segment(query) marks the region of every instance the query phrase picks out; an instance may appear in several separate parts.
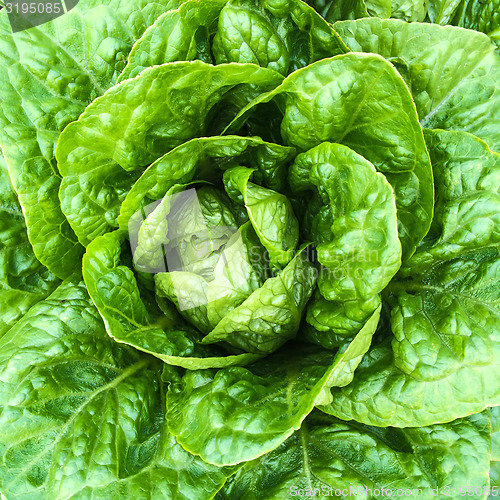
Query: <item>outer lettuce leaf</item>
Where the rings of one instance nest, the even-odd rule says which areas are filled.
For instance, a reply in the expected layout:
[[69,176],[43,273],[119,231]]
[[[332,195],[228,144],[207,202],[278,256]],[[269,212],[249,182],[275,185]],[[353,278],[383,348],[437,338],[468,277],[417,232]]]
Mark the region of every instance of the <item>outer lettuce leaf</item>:
[[458,131],[454,132],[437,130],[433,131],[427,130],[424,133],[434,168],[437,205],[437,211],[429,234],[435,236],[442,230],[442,208],[449,202],[471,191],[482,190],[500,194],[500,155],[490,150],[487,144],[472,135]]
[[487,500],[493,499],[498,497],[498,492],[500,488],[500,461],[491,462],[490,475],[490,487],[492,488],[492,492],[496,492],[496,494],[490,494]]
[[448,24],[455,24],[451,22],[459,6],[464,3],[464,0],[429,0],[428,13],[428,17],[430,22],[439,24],[443,25]]
[[163,14],[146,30],[141,38],[137,41],[129,55],[127,65],[118,79],[120,81],[137,76],[148,67],[176,61],[186,61],[198,59],[208,63],[214,63],[209,40],[215,34],[220,11],[228,0],[189,0],[182,3],[178,9],[169,11]]
[[221,11],[218,29],[213,44],[213,51],[217,64],[231,62],[252,63],[271,68],[285,75],[323,58],[345,53],[349,50],[332,27],[311,8],[300,0],[276,1],[261,0],[257,2],[253,0],[230,0]]
[[[334,357],[331,351],[320,350],[315,346],[290,343],[283,349],[245,368],[233,367],[217,371],[189,371],[180,382],[171,384],[167,397],[167,414],[169,429],[186,450],[201,456],[204,460],[217,465],[234,464],[256,458],[274,449],[293,433],[317,403],[329,400],[328,387],[347,385],[352,381],[355,370],[369,346],[377,325],[380,313],[378,309],[350,344],[340,349]],[[200,425],[193,425],[194,422],[204,422]]]
[[254,175],[266,187],[279,190],[283,188],[283,179],[286,174],[285,168],[288,162],[293,158],[295,149],[263,141],[257,137],[224,136],[220,137],[197,138],[187,142],[167,153],[156,161],[146,170],[129,191],[122,204],[118,221],[121,229],[127,230],[130,218],[143,207],[163,197],[172,186],[179,183],[186,183],[194,179],[205,179],[212,180],[215,172],[239,165],[244,165],[257,170]]
[[[336,496],[342,498],[380,498],[395,497],[399,490],[412,490],[411,496],[446,498],[446,490],[453,498],[453,488],[477,491],[486,491],[488,484],[488,464],[487,459],[490,442],[486,415],[477,415],[445,424],[412,429],[381,428],[365,426],[353,421],[346,422],[313,413],[291,437],[272,452],[246,464],[231,478],[218,495],[219,499],[282,499],[301,495],[318,496]],[[474,498],[486,498],[480,494]]]
[[500,406],[495,406],[497,407],[490,408],[489,412],[491,421],[492,429],[492,442],[491,461],[500,461]]
[[210,111],[232,87],[243,84],[256,86],[264,90],[275,87],[281,80],[281,76],[272,70],[251,65],[227,65],[211,66],[200,61],[173,63],[146,69],[136,78],[115,86],[89,106],[76,122],[69,125],[61,135],[57,149],[57,160],[63,179],[60,192],[61,206],[81,243],[86,246],[96,237],[116,227],[120,204],[145,167],[168,151],[182,143],[205,132]]
[[308,304],[306,320],[309,325],[305,327],[301,333],[307,340],[329,349],[336,347],[348,340],[357,332],[362,328],[364,323],[369,316],[381,303],[380,294],[375,295],[369,300],[358,299],[343,301],[331,301],[324,298],[318,288],[315,292],[312,299]]
[[353,1],[345,0],[330,1],[330,7],[325,14],[326,20],[331,23],[342,20],[362,18],[371,16],[382,18],[387,18],[391,17],[408,21],[423,21],[427,12],[427,2],[424,0],[355,0]]
[[0,150],[0,337],[35,304],[50,294],[59,285],[59,280],[42,265],[36,258],[27,237],[25,221],[18,199],[12,187],[5,161]]
[[[440,232],[436,237],[425,242],[401,270],[398,280],[392,282],[384,293],[391,311],[391,329],[395,337],[372,349],[361,365],[352,384],[340,391],[334,391],[332,404],[322,409],[339,417],[376,425],[417,426],[448,421],[483,409],[487,406],[500,404],[500,380],[499,376],[500,340],[500,198],[495,177],[500,167],[497,155],[493,155],[484,148],[484,143],[463,132],[428,131],[426,135],[433,155],[441,158],[434,163],[437,179],[454,179],[442,184],[436,207],[440,222]],[[455,156],[456,151],[468,148],[482,152],[475,161],[474,175],[469,176],[471,164],[462,163],[460,155]]]
[[286,142],[303,150],[307,150],[324,142],[342,143],[367,159],[380,171],[385,174],[395,191],[398,212],[399,230],[405,258],[410,256],[429,229],[432,215],[433,194],[432,171],[422,132],[413,101],[406,85],[392,65],[382,58],[374,54],[351,53],[317,62],[290,75],[274,90],[257,98],[239,113],[228,129],[239,126],[249,110],[276,97],[284,111],[281,132]]
[[54,152],[59,134],[68,123],[78,118],[88,104],[113,84],[124,65],[124,61],[133,44],[165,8],[166,0],[114,1],[81,0],[77,6],[66,14],[46,24],[17,33],[13,36],[5,11],[0,14],[0,144],[7,159],[14,188],[19,195],[27,222],[28,236],[38,259],[59,277],[64,278],[72,274],[75,262],[80,261],[83,251],[61,210],[57,194],[61,179],[55,165]]
[[108,334],[118,342],[130,345],[142,351],[157,357],[166,363],[190,369],[212,368],[246,364],[259,359],[259,355],[247,353],[229,356],[226,351],[210,346],[202,346],[198,343],[202,337],[200,333],[184,326],[176,316],[165,315],[151,299],[141,293],[137,279],[132,270],[121,262],[122,246],[126,235],[118,230],[96,238],[89,246],[83,260],[83,274],[87,288],[104,321]]
[[249,181],[253,174],[253,170],[245,167],[236,167],[224,172],[224,183],[229,196],[239,203],[244,204],[253,227],[262,244],[268,251],[272,263],[283,267],[291,260],[299,238],[299,225],[290,202],[285,195],[258,185]]
[[453,20],[452,24],[466,28],[472,29],[486,33],[497,46],[497,50],[500,45],[500,0],[494,0],[481,1],[477,0],[463,0],[460,5]]
[[500,129],[497,118],[500,114],[500,90],[497,84],[500,77],[500,60],[487,36],[480,33],[448,26],[443,27],[429,24],[408,24],[400,21],[372,18],[334,23],[335,27],[352,50],[377,53],[394,63],[407,83],[415,102],[422,127],[467,131],[486,141],[493,150],[500,150]]
[[0,389],[0,489],[8,499],[44,499],[87,498],[102,499],[132,497],[136,498],[211,499],[226,480],[226,471],[207,464],[184,451],[168,431],[164,421],[164,392],[160,364],[154,358],[142,355],[135,350],[119,345],[107,336],[102,323],[83,286],[65,282],[46,300],[38,304],[0,340],[0,371],[2,382]]

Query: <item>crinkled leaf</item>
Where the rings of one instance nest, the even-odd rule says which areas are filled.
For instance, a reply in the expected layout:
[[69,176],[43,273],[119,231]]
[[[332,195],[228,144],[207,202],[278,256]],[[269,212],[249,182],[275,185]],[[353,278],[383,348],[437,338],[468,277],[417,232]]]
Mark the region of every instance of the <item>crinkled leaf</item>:
[[448,24],[453,24],[451,22],[460,4],[462,4],[464,0],[429,0],[428,13],[429,20],[433,23],[435,23],[443,25]]
[[137,78],[125,81],[109,90],[103,97],[94,101],[79,118],[65,129],[58,142],[57,157],[60,172],[63,176],[60,193],[62,208],[81,243],[86,245],[96,237],[116,227],[121,202],[146,166],[173,148],[186,141],[204,133],[210,111],[230,89],[238,85],[252,85],[267,90],[276,86],[281,80],[281,76],[272,70],[251,65],[226,65],[212,66],[200,61],[172,63],[146,69]]
[[287,264],[291,259],[298,242],[299,234],[299,225],[290,202],[285,195],[258,185],[249,181],[253,174],[253,170],[245,167],[234,167],[224,173],[224,182],[227,192],[234,200],[244,204],[251,222],[262,244],[268,251],[272,264],[283,266]]
[[248,352],[261,353],[271,353],[297,334],[300,324],[303,310],[314,289],[316,281],[316,270],[308,259],[305,251],[299,251],[286,267],[275,276],[266,280],[263,285],[252,293],[243,303],[226,314],[217,325],[203,340],[202,344],[209,344],[223,341]]
[[165,316],[161,310],[142,295],[133,272],[130,268],[120,262],[124,236],[119,230],[96,238],[88,247],[83,262],[83,274],[89,293],[103,318],[108,334],[118,342],[127,344],[159,358],[166,363],[190,369],[221,367],[248,363],[260,358],[254,354],[229,355],[220,349],[198,345],[202,337],[199,332],[183,327],[175,317]]
[[[425,130],[424,135],[434,167],[437,205],[438,210],[442,209],[447,203],[462,196],[465,192],[480,190],[490,191],[494,193],[500,194],[500,155],[491,151],[486,143],[474,136],[465,132],[455,131]],[[438,211],[432,225],[430,234],[435,236],[442,226],[441,218],[443,214]]]
[[381,428],[365,426],[353,421],[346,422],[333,418],[314,413],[304,422],[299,430],[272,452],[246,464],[232,477],[220,492],[219,497],[227,500],[249,499],[288,498],[295,494],[318,491],[324,496],[340,496],[344,498],[386,498],[406,491],[424,498],[440,497],[453,496],[453,488],[484,492],[488,484],[488,461],[489,436],[486,416],[481,415],[444,424],[412,429]]
[[332,348],[336,346],[341,342],[350,337],[361,329],[364,323],[370,315],[381,304],[380,294],[376,294],[369,300],[358,299],[343,301],[331,301],[324,298],[318,290],[317,290],[308,305],[307,312],[307,322],[314,328],[310,329],[305,329],[305,338],[327,348]]
[[395,20],[369,19],[334,23],[335,27],[352,50],[379,54],[395,64],[408,85],[416,105],[422,127],[467,131],[486,141],[494,151],[500,148],[500,128],[497,123],[500,112],[500,90],[497,84],[500,77],[500,60],[487,36],[473,31],[460,29],[456,27],[427,24],[410,24]]
[[0,150],[0,337],[35,304],[51,293],[59,285],[59,280],[42,265],[36,258],[27,237],[25,221],[18,199],[12,187],[5,161]]
[[168,272],[160,272],[154,276],[157,296],[167,298],[177,306],[181,315],[203,333],[210,333],[224,317],[238,306],[263,284],[265,277],[265,269],[261,266],[263,262],[253,262],[263,250],[250,224],[246,223],[231,233],[230,238],[217,249],[213,248],[213,240],[209,239],[203,246],[212,247],[207,254],[189,266]]
[[431,223],[433,199],[432,171],[422,132],[411,96],[406,85],[392,65],[382,58],[372,54],[351,53],[320,61],[290,75],[275,90],[263,95],[241,111],[229,128],[237,126],[251,108],[274,97],[283,101],[284,117],[281,126],[282,135],[287,142],[303,150],[307,150],[324,142],[343,143],[372,163],[376,169],[384,173],[395,191],[401,240],[405,257],[409,257],[427,232]]
[[221,11],[218,30],[212,47],[217,64],[231,62],[252,63],[271,68],[285,75],[320,59],[347,52],[347,48],[329,24],[301,0],[293,0],[285,2],[274,2],[246,0],[231,0]]
[[220,11],[228,0],[190,0],[182,3],[179,8],[162,14],[145,32],[141,38],[137,41],[129,55],[127,65],[117,81],[120,81],[137,76],[140,72],[149,67],[175,61],[186,61],[198,59],[208,63],[213,63],[210,46],[210,38],[216,32]]
[[210,499],[226,481],[225,472],[185,452],[168,431],[164,419],[164,397],[160,363],[129,348],[118,344],[107,336],[103,325],[82,284],[64,283],[46,300],[38,304],[0,340],[0,409],[0,489],[10,499],[119,498],[133,496],[137,498]]
[[59,277],[64,278],[73,273],[75,262],[80,262],[83,251],[59,206],[58,192],[61,180],[55,164],[54,153],[59,134],[68,123],[78,118],[88,104],[113,84],[124,65],[124,61],[133,44],[164,9],[169,2],[145,0],[106,1],[82,0],[70,12],[48,23],[13,34],[5,11],[0,13],[0,135],[0,144],[7,159],[14,188],[18,192],[27,222],[28,235],[38,259]]
[[168,190],[175,184],[188,182],[194,179],[202,179],[213,180],[214,172],[236,166],[241,164],[256,169],[259,180],[267,187],[274,189],[281,189],[286,165],[294,155],[294,149],[276,144],[266,142],[257,137],[225,136],[221,137],[197,138],[187,142],[167,153],[152,164],[142,175],[130,190],[122,204],[118,220],[121,229],[127,230],[130,218],[144,206],[163,197]]
[[350,384],[360,360],[368,349],[381,311],[377,310],[353,341],[334,356],[331,351],[322,350],[317,347],[291,343],[278,352],[245,368],[233,367],[217,371],[209,370],[188,372],[179,383],[171,384],[167,397],[167,417],[170,430],[185,449],[216,465],[234,464],[256,458],[274,449],[293,433],[317,403],[329,400],[328,387]]
[[[391,327],[394,338],[372,349],[359,368],[356,378],[349,387],[333,393],[333,403],[325,410],[347,420],[351,418],[374,425],[418,426],[447,421],[481,410],[488,406],[500,404],[500,382],[498,365],[500,357],[500,196],[496,193],[499,184],[489,182],[493,165],[489,154],[474,163],[477,171],[469,178],[470,165],[455,160],[452,154],[459,146],[451,147],[451,141],[463,142],[465,148],[472,140],[465,135],[452,132],[440,132],[433,135],[432,147],[441,155],[447,150],[451,154],[447,161],[439,161],[434,164],[437,179],[454,178],[453,182],[441,184],[442,195],[438,197],[436,211],[440,218],[440,233],[423,244],[401,270],[397,280],[392,282],[384,293],[391,310]],[[485,151],[478,142],[479,151]]]
[[463,0],[460,5],[453,20],[452,24],[466,28],[480,31],[489,35],[498,47],[500,40],[500,0]]
[[[393,190],[384,175],[376,171],[371,163],[347,147],[339,144],[323,143],[305,153],[298,155],[290,171],[291,184],[293,190],[295,179],[300,176],[308,178],[310,188],[316,188],[322,197],[324,203],[329,205],[332,219],[331,235],[321,235],[322,240],[317,246],[318,261],[324,266],[318,277],[318,286],[323,296],[328,300],[345,301],[363,299],[367,301],[384,289],[401,265],[401,246],[398,236],[395,197]],[[303,179],[302,189],[307,181]]]

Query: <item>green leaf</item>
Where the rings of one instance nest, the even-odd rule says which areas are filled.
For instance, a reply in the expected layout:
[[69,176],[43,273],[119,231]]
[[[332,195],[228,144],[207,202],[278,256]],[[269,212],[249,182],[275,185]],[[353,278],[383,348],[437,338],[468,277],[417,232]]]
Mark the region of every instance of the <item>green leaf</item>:
[[338,351],[336,355],[315,346],[291,343],[279,351],[245,368],[233,367],[217,371],[209,370],[188,372],[179,383],[171,384],[167,397],[167,416],[169,428],[185,449],[216,465],[235,464],[256,458],[274,449],[293,433],[317,403],[329,400],[328,387],[350,384],[360,360],[368,349],[381,311],[377,310],[365,326],[349,345]]
[[222,318],[215,328],[203,339],[202,344],[210,344],[223,341],[233,346],[248,352],[259,353],[270,353],[277,349],[288,340],[296,335],[300,325],[303,310],[314,289],[316,281],[316,270],[307,257],[306,251],[302,250],[297,253],[287,266],[274,277],[267,279],[261,287],[256,290],[240,305],[232,310]]
[[173,185],[186,183],[194,179],[214,180],[214,172],[242,164],[255,169],[259,174],[255,174],[264,185],[272,189],[281,189],[283,185],[286,165],[294,156],[295,149],[263,141],[256,137],[225,136],[221,137],[196,138],[181,145],[167,153],[156,161],[146,170],[129,191],[121,206],[118,222],[122,230],[127,230],[130,218],[143,207],[163,197]]
[[420,22],[424,21],[427,12],[428,0],[392,0],[392,6],[391,17],[410,22]]
[[491,460],[496,461],[500,460],[500,405],[495,407],[491,407],[489,411],[491,421],[492,429],[492,443]]
[[116,227],[121,203],[136,180],[148,165],[173,148],[194,137],[205,133],[210,110],[216,105],[231,88],[241,84],[257,86],[265,90],[275,87],[281,80],[281,76],[272,70],[251,65],[227,65],[211,66],[200,61],[171,63],[147,69],[134,79],[125,81],[109,90],[103,97],[93,102],[78,119],[67,127],[61,135],[56,152],[60,172],[63,176],[60,193],[61,206],[80,242],[85,246],[96,237]]
[[142,351],[157,357],[166,363],[190,369],[210,368],[246,364],[259,359],[259,355],[248,353],[228,356],[227,351],[210,346],[202,346],[198,343],[202,336],[199,332],[187,328],[175,317],[165,315],[154,302],[141,293],[136,277],[131,269],[122,263],[122,254],[129,242],[124,243],[125,235],[118,230],[96,238],[88,247],[83,260],[83,274],[87,288],[104,321],[108,334],[118,342],[130,345]]
[[[150,267],[147,272],[158,272],[154,277],[157,296],[166,297],[175,304],[184,318],[204,333],[210,332],[224,316],[237,307],[264,282],[264,257],[259,258],[263,250],[249,222],[238,227],[231,209],[230,201],[223,192],[212,188],[203,188],[184,193],[171,203],[170,212],[163,212],[164,199],[157,208],[144,222],[139,233],[139,245],[134,253],[134,262],[145,257],[146,265],[157,265],[156,269]],[[151,226],[153,235],[150,243],[154,246],[151,252],[141,253],[141,233],[144,228]],[[161,261],[162,266],[156,264],[156,255]]]
[[299,225],[294,213],[290,202],[287,197],[280,193],[260,186],[249,181],[253,174],[253,170],[245,167],[235,167],[224,172],[224,184],[229,195],[234,200],[244,205],[254,229],[262,244],[270,254],[271,264],[284,266],[291,260],[299,238]]
[[500,31],[500,0],[463,0],[460,4],[452,23],[458,26],[479,31],[488,34],[497,45],[499,45]]
[[449,24],[455,24],[451,22],[456,12],[463,0],[429,0],[428,13],[429,20],[433,23],[444,25]]
[[210,38],[215,34],[220,11],[228,0],[190,0],[185,2],[176,9],[164,13],[147,29],[141,38],[137,41],[129,55],[127,65],[118,79],[120,81],[137,76],[146,68],[170,62],[199,59],[209,63],[213,63],[210,48]]
[[13,185],[19,196],[27,222],[28,235],[36,257],[56,275],[62,278],[72,275],[74,263],[80,261],[83,251],[61,210],[58,197],[60,177],[57,171],[54,152],[59,134],[68,123],[78,118],[87,105],[114,83],[133,44],[163,10],[165,1],[103,0],[81,0],[73,10],[50,22],[15,34],[11,32],[6,12],[0,12],[0,128],[0,145],[8,162]]
[[332,221],[330,236],[322,233],[320,242],[316,242],[318,260],[324,267],[318,278],[318,286],[323,296],[330,301],[370,300],[384,289],[401,265],[401,244],[398,237],[395,196],[392,188],[383,174],[377,172],[371,163],[347,147],[338,144],[324,143],[298,156],[290,170],[291,185],[293,190],[297,177],[302,177],[301,189],[305,186],[308,178],[310,188],[316,188],[323,199],[324,203],[329,205]]
[[498,497],[498,491],[500,487],[500,462],[496,461],[491,462],[490,473],[490,486],[495,494],[490,494],[487,499],[490,500]]
[[103,325],[82,284],[64,283],[46,300],[38,304],[0,340],[0,374],[2,381],[0,388],[0,487],[5,497],[14,499],[117,498],[132,496],[140,498],[210,499],[225,482],[227,473],[185,452],[168,431],[164,419],[164,394],[160,363],[125,346],[120,346],[106,335]]
[[432,171],[422,132],[411,96],[404,82],[391,64],[376,55],[351,53],[320,61],[298,71],[287,77],[279,87],[257,99],[240,112],[230,127],[235,127],[250,109],[275,97],[281,99],[284,113],[281,129],[285,141],[305,151],[324,142],[340,143],[349,147],[372,163],[379,172],[384,173],[395,192],[398,212],[399,232],[405,258],[409,258],[430,227],[433,201]]
[[341,20],[363,18],[361,17],[375,16],[385,18],[391,17],[391,11],[392,9],[390,0],[377,0],[373,1],[357,0],[352,1],[344,0],[337,1],[331,1],[330,6],[325,15],[325,19],[331,23]]
[[276,2],[244,0],[230,0],[221,11],[218,30],[213,43],[214,56],[218,64],[230,62],[252,63],[271,68],[285,75],[323,58],[348,52],[348,49],[337,34],[325,20],[303,2],[298,0],[293,0],[286,2]]
[[497,125],[500,108],[500,90],[497,85],[500,75],[500,61],[488,37],[480,33],[449,26],[444,27],[428,24],[409,24],[399,21],[372,18],[335,23],[335,28],[352,50],[379,54],[395,64],[400,71],[412,94],[423,127],[466,131],[486,141],[493,150],[500,149],[500,129]]
[[470,191],[489,191],[500,195],[500,155],[490,150],[487,144],[476,137],[465,132],[457,131],[425,130],[424,135],[434,169],[437,205],[438,211],[435,215],[431,229],[430,234],[434,236],[442,230],[442,220],[443,214],[439,211],[449,202],[458,198]]
[[321,294],[318,289],[307,306],[307,323],[313,327],[312,329],[307,328],[304,333],[305,338],[326,348],[332,348],[343,342],[361,329],[363,325],[372,312],[379,307],[381,302],[380,294],[376,294],[370,300],[358,299],[341,301],[337,300],[331,301],[324,298]]
[[12,187],[5,161],[0,150],[0,337],[25,314],[35,304],[50,294],[59,285],[59,280],[42,265],[36,258],[27,237],[25,221],[18,199]]
[[[483,410],[487,406],[500,405],[500,383],[498,366],[500,353],[500,198],[493,170],[499,171],[498,157],[488,152],[483,143],[462,132],[428,132],[431,155],[442,159],[434,163],[436,179],[448,179],[452,182],[442,182],[435,209],[440,221],[438,234],[424,242],[383,293],[391,312],[392,341],[390,334],[382,344],[372,349],[359,368],[354,382],[348,387],[333,393],[333,403],[324,410],[344,419],[355,419],[372,425],[418,426],[447,421]],[[462,161],[458,152],[468,150],[472,145],[479,154],[473,165]]]
[[250,0],[232,0],[223,8],[220,16],[218,29],[213,42],[213,50],[217,64],[231,62],[252,63],[273,69],[284,75],[288,73],[290,54],[286,39],[287,31],[292,29],[292,23],[284,21],[275,22],[261,6]]
[[446,498],[454,496],[453,488],[475,491],[485,491],[488,485],[488,467],[487,458],[489,443],[486,418],[481,415],[455,421],[447,424],[411,429],[378,428],[361,425],[354,421],[344,422],[337,419],[316,414],[312,414],[290,438],[272,452],[246,464],[232,477],[220,492],[219,498],[235,500],[242,499],[275,499],[293,496],[338,496],[342,498],[378,498],[393,497],[406,491],[414,496]]

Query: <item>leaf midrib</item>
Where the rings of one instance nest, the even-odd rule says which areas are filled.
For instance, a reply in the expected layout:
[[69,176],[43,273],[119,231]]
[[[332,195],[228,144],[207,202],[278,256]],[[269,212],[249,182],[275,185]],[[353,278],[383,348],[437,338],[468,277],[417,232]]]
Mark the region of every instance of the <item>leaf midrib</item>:
[[86,401],[75,410],[73,414],[61,427],[59,435],[51,444],[51,446],[46,448],[36,456],[13,476],[11,478],[10,482],[4,485],[7,489],[13,486],[20,477],[30,470],[32,466],[36,464],[40,458],[47,454],[50,450],[54,450],[61,439],[64,437],[71,426],[85,408],[98,396],[102,393],[114,389],[126,379],[134,374],[149,364],[151,360],[145,359],[130,366],[120,375],[107,384],[104,385],[92,392],[88,394]]

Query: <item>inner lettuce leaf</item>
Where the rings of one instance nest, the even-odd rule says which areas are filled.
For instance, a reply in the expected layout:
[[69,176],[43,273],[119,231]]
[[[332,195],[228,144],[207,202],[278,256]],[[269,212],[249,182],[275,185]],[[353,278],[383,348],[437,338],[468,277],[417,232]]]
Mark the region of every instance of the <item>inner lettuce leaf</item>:
[[211,181],[216,180],[217,171],[222,172],[226,169],[236,166],[243,165],[256,170],[255,177],[266,187],[280,191],[283,187],[287,164],[295,155],[295,149],[264,141],[257,137],[223,136],[197,138],[188,141],[162,156],[146,169],[127,194],[122,203],[118,220],[120,229],[128,230],[131,217],[144,207],[164,196],[166,192],[176,184],[186,184],[194,179]]
[[122,245],[129,246],[128,242],[124,242],[126,235],[118,230],[98,237],[89,246],[83,260],[83,274],[87,288],[104,321],[108,334],[118,342],[130,345],[142,351],[157,357],[166,363],[190,369],[210,368],[244,364],[254,361],[261,356],[252,353],[232,354],[222,348],[201,345],[202,333],[189,327],[167,308],[168,314],[141,285],[132,269],[126,265],[127,261],[122,262]]
[[[329,143],[324,143],[297,156],[289,171],[290,184],[293,191],[300,193],[306,190],[317,190],[324,204],[313,219],[309,233],[316,246],[318,262],[322,265],[318,278],[318,289],[307,310],[307,321],[313,328],[304,327],[303,336],[309,340],[329,348],[360,330],[367,319],[380,304],[380,294],[401,266],[401,244],[398,238],[396,208],[394,192],[384,175],[376,171],[372,164],[346,146]],[[328,223],[316,222],[324,213],[324,207],[328,210]]]
[[[500,168],[499,155],[491,153],[480,140],[464,132],[426,131],[431,156],[440,160],[433,163],[437,179],[454,179],[441,185],[435,208],[440,220],[439,233],[424,242],[383,293],[387,305],[391,310],[390,329],[384,342],[370,350],[360,366],[353,382],[348,388],[333,392],[333,403],[320,409],[344,419],[354,419],[372,425],[417,426],[449,421],[500,403],[500,384],[497,377],[500,352],[500,216],[500,198],[495,177]],[[470,166],[456,152],[468,148],[483,153],[474,160],[474,176],[469,178]]]
[[59,284],[59,280],[36,259],[27,236],[25,221],[18,199],[11,184],[5,160],[0,149],[0,337],[23,316],[35,304],[49,295]]
[[254,85],[264,90],[275,87],[281,80],[281,76],[272,70],[249,64],[212,66],[200,61],[173,63],[147,69],[136,78],[115,86],[89,106],[76,122],[71,123],[60,136],[56,152],[59,169],[63,177],[60,192],[61,206],[80,242],[86,246],[96,237],[118,226],[117,221],[121,203],[132,186],[146,167],[165,153],[188,140],[206,133],[207,124],[211,110],[232,87]]
[[433,200],[433,182],[430,161],[414,104],[407,86],[393,66],[383,58],[373,54],[351,53],[319,61],[295,72],[284,80],[276,89],[259,97],[243,109],[227,129],[231,130],[241,125],[249,110],[260,104],[275,98],[284,112],[281,130],[285,142],[302,150],[308,150],[324,142],[340,143],[349,147],[372,163],[378,171],[384,173],[395,192],[398,212],[399,233],[405,259],[411,256],[429,229],[432,220]]
[[411,92],[423,127],[466,131],[484,140],[494,150],[498,151],[500,147],[500,128],[497,123],[500,112],[500,91],[497,84],[500,74],[500,59],[488,37],[480,33],[455,27],[426,24],[410,24],[395,20],[383,20],[375,18],[336,22],[335,27],[352,50],[379,54],[394,64],[406,82]]
[[13,34],[5,10],[0,14],[0,144],[8,164],[10,176],[24,211],[29,239],[37,259],[61,279],[73,274],[75,262],[81,261],[83,250],[61,210],[58,194],[61,179],[56,167],[55,150],[58,137],[67,124],[76,119],[92,101],[114,84],[125,65],[125,60],[133,45],[158,16],[169,8],[168,0],[103,0],[81,0],[71,11],[48,23]]
[[237,307],[228,312],[202,341],[203,345],[219,342],[226,342],[235,347],[248,352],[265,353],[273,352],[287,341],[295,336],[299,330],[302,314],[315,286],[317,273],[315,267],[310,263],[304,250],[299,250],[294,257],[283,270],[278,272],[276,276],[269,278]]
[[346,146],[329,143],[324,143],[297,156],[289,172],[291,188],[299,191],[305,189],[317,189],[324,203],[328,205],[332,222],[329,235],[310,233],[316,245],[318,261],[325,268],[319,273],[318,284],[321,294],[329,301],[368,301],[384,289],[401,265],[401,245],[398,237],[396,207],[394,192],[384,175],[376,171],[371,163]]
[[[254,459],[272,450],[284,441],[297,429],[316,404],[330,401],[329,387],[347,385],[352,381],[356,368],[369,347],[380,316],[379,307],[352,341],[346,344],[336,352],[323,350],[315,346],[298,343],[288,343],[279,351],[247,367],[231,367],[220,370],[189,371],[182,379],[172,383],[167,396],[167,419],[170,430],[185,449],[216,465],[229,465]],[[193,426],[192,422],[204,421],[203,426]]]
[[258,185],[250,181],[253,175],[253,170],[246,167],[235,167],[224,172],[224,182],[227,193],[235,201],[245,206],[250,221],[260,241],[269,253],[271,265],[284,266],[291,260],[299,238],[299,224],[289,200],[285,195]]
[[[336,491],[342,494],[342,498],[379,498],[396,495],[399,491],[412,491],[412,495],[427,497],[437,496],[439,491],[445,499],[447,491],[451,497],[454,491],[487,491],[489,485],[487,456],[490,443],[488,420],[486,415],[481,414],[449,423],[420,428],[399,429],[370,427],[351,421],[346,422],[313,412],[303,423],[300,429],[272,452],[247,463],[226,483],[217,498],[230,500],[249,499],[286,498],[300,491],[319,491],[324,496],[334,496]],[[379,496],[370,493],[380,492]]]
[[117,343],[107,336],[103,324],[82,283],[63,282],[52,295],[32,308],[0,341],[0,374],[2,381],[0,388],[0,487],[6,498],[121,498],[129,492],[141,491],[142,498],[211,499],[222,486],[231,472],[208,464],[184,451],[167,428],[164,415],[164,384],[161,378],[161,363],[154,358]]

